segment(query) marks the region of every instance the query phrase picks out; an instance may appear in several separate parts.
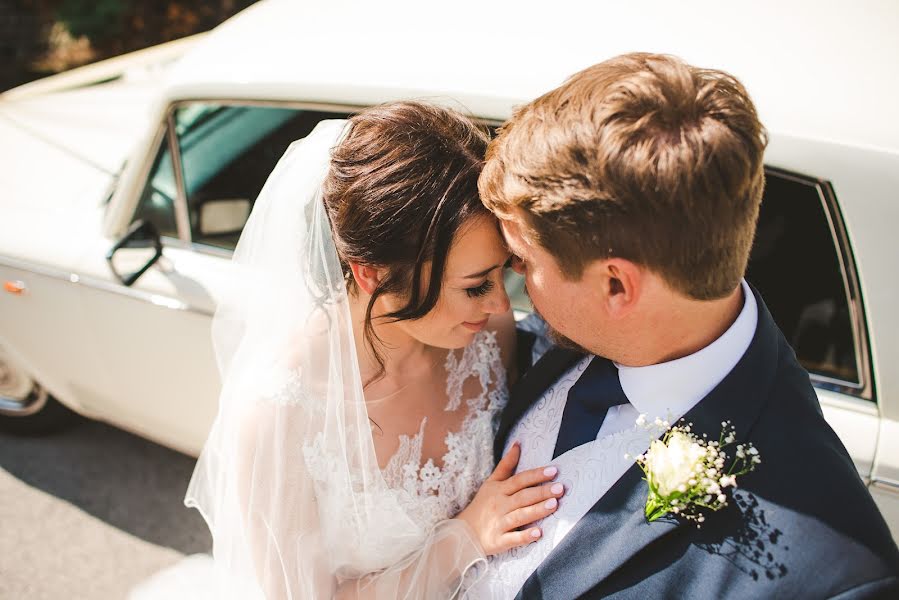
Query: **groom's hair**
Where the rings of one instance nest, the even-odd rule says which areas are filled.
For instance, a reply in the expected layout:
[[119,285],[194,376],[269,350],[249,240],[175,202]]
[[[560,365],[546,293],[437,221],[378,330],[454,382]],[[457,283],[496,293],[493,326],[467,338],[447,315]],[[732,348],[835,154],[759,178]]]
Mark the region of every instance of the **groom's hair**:
[[558,88],[518,109],[490,145],[478,188],[484,203],[502,218],[518,213],[526,220],[526,233],[553,255],[568,279],[579,280],[586,265],[594,260],[621,257],[638,263],[661,275],[672,288],[692,298],[705,300],[723,297],[735,289],[745,271],[754,234],[764,184],[763,153],[768,138],[747,92],[739,81],[725,72],[694,67],[673,56],[637,53],[615,57],[577,73]]

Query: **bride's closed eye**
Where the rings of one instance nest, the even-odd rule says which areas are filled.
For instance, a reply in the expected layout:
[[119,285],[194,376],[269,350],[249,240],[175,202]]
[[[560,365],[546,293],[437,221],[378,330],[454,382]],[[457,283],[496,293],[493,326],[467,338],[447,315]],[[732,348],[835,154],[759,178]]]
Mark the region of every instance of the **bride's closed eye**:
[[[475,287],[465,288],[467,295],[472,298],[481,297],[489,293],[494,287],[496,283],[492,280],[488,279],[481,284]],[[510,268],[512,264],[513,258],[518,258],[513,255],[499,268],[503,270]]]
[[495,284],[492,280],[488,279],[481,284],[475,287],[466,288],[465,290],[468,296],[472,298],[480,297],[484,296],[490,292],[493,288]]

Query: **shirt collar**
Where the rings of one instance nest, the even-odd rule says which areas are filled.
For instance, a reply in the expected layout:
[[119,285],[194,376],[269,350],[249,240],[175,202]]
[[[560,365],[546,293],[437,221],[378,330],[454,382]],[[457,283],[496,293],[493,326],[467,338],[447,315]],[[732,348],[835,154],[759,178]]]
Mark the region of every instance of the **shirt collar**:
[[616,364],[622,389],[632,405],[651,420],[657,417],[673,422],[681,417],[713,390],[736,365],[748,348],[754,336],[758,320],[758,311],[755,297],[745,280],[740,280],[744,300],[742,309],[734,323],[715,341],[693,354],[668,362],[638,367],[629,367]]

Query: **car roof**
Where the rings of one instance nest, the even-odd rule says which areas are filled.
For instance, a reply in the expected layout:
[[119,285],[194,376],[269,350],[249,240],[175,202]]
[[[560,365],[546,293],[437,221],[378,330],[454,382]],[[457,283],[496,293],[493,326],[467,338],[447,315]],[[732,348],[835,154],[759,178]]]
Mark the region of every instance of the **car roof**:
[[832,3],[825,6],[801,0],[781,5],[769,0],[749,4],[699,0],[691,2],[587,3],[559,0],[549,4],[492,2],[461,0],[435,8],[425,2],[358,3],[347,0],[318,3],[289,0],[263,0],[213,31],[182,59],[173,71],[167,93],[168,100],[204,98],[295,100],[365,105],[407,96],[456,103],[478,116],[503,120],[514,107],[552,88],[579,69],[626,51],[648,51],[675,54],[698,66],[726,69],[745,82],[768,128],[779,133],[892,151],[899,150],[899,121],[893,113],[899,104],[899,35],[899,9],[891,2]]

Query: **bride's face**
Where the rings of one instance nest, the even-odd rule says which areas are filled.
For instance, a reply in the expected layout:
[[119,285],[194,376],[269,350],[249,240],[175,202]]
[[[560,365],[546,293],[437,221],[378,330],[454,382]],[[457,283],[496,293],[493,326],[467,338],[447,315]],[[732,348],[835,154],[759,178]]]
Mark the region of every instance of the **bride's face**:
[[[433,309],[418,320],[399,321],[396,325],[408,335],[428,345],[447,349],[463,347],[470,343],[475,334],[485,328],[491,315],[503,314],[510,310],[510,303],[504,287],[503,272],[511,256],[503,241],[496,218],[489,216],[474,217],[459,230],[448,252],[439,299]],[[396,310],[405,304],[404,299],[388,297],[384,299],[387,310]],[[429,264],[422,269],[422,282],[428,282],[430,273]]]

